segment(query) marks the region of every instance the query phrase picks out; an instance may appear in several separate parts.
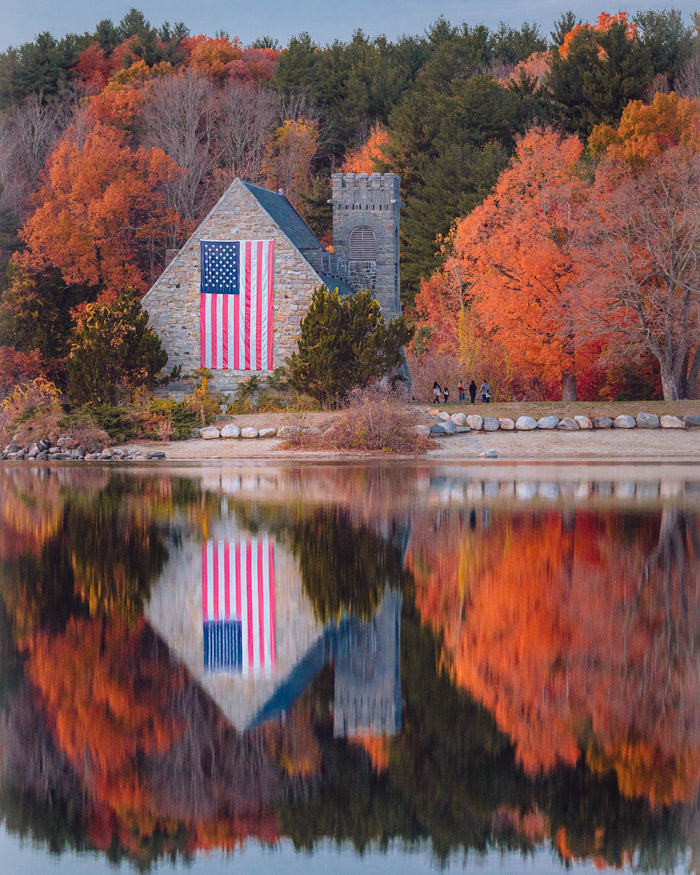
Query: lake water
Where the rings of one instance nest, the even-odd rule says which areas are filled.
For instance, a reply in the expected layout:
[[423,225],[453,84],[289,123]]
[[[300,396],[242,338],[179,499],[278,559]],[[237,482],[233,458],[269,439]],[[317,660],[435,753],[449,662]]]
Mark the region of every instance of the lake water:
[[622,870],[683,873],[700,871],[700,466],[387,465],[218,465],[159,468],[0,466],[0,857],[3,873],[106,872],[114,868],[205,873],[422,873],[438,870],[490,873]]

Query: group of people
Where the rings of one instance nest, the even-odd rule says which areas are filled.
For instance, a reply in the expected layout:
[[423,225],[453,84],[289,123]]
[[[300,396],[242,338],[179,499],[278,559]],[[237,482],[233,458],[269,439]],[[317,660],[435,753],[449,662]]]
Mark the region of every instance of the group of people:
[[[436,380],[433,385],[433,403],[440,403],[441,397],[446,404],[449,400],[449,390],[447,386],[442,387]],[[485,378],[481,386],[478,390],[481,394],[483,403],[489,403],[492,395],[488,382]],[[473,378],[468,387],[471,404],[475,403],[477,392],[477,386]],[[466,402],[466,391],[463,381],[460,381],[457,387],[459,395],[459,403]]]

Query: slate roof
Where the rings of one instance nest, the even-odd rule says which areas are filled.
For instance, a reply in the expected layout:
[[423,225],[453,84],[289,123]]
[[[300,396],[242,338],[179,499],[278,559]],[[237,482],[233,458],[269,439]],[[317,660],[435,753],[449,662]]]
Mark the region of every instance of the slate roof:
[[244,181],[244,185],[300,251],[309,250],[323,250],[323,246],[315,235],[284,195]]
[[319,271],[315,265],[319,260],[313,257],[325,251],[323,246],[314,233],[284,195],[247,182],[241,182],[256,199],[261,206],[276,223],[311,265],[329,290],[338,289],[340,295],[344,298],[355,294],[343,277],[338,276]]

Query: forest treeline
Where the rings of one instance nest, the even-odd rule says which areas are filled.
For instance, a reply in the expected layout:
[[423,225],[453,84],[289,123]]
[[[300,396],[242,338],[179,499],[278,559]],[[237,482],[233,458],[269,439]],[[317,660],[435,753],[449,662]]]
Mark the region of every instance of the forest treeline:
[[[589,191],[571,192],[572,179],[591,180],[598,166],[622,165],[608,147],[641,132],[619,134],[620,121],[637,106],[655,106],[658,95],[672,99],[641,125],[656,144],[645,160],[652,174],[658,171],[657,153],[673,149],[666,162],[677,167],[679,148],[692,178],[700,116],[700,46],[694,24],[675,10],[606,14],[587,24],[568,11],[547,35],[534,23],[492,29],[438,19],[423,34],[391,40],[357,31],[350,41],[318,46],[307,33],[294,36],[285,47],[265,36],[246,46],[226,33],[192,36],[183,24],[153,26],[134,8],[118,24],[102,20],[92,33],[57,38],[48,33],[0,55],[0,243],[7,270],[0,278],[0,389],[39,371],[64,387],[72,335],[88,303],[113,301],[126,287],[141,296],[162,270],[167,251],[178,248],[235,176],[284,192],[324,242],[330,242],[329,174],[336,171],[395,172],[402,177],[402,297],[418,329],[414,351],[444,369],[445,358],[461,367],[488,369],[497,384],[522,397],[578,392],[585,397],[611,397],[626,391],[682,398],[692,387],[700,363],[696,342],[700,286],[691,271],[667,281],[666,299],[660,303],[655,290],[667,280],[657,271],[632,304],[633,293],[611,301],[614,252],[607,272],[596,279],[597,300],[582,303],[572,275],[583,276],[578,250],[559,258],[576,236],[562,216],[594,201]],[[542,284],[536,267],[503,265],[492,250],[469,272],[460,238],[461,228],[520,159],[517,148],[537,131],[550,139],[550,165],[523,182],[541,192],[553,185],[558,205],[526,245],[554,269]],[[594,197],[625,180],[634,189],[641,168],[599,181]],[[520,202],[502,236],[516,252],[514,231],[529,219]],[[588,252],[610,236],[609,224],[586,234]],[[581,145],[574,161],[558,154],[553,140]],[[503,307],[504,293],[509,300],[535,302],[534,314]],[[700,235],[668,244],[696,253]],[[497,276],[489,294],[474,279],[489,273]],[[633,278],[639,288],[650,259],[641,262]],[[561,169],[568,159],[569,177],[563,194]],[[539,357],[530,350],[535,323]],[[673,334],[671,350],[657,338]]]

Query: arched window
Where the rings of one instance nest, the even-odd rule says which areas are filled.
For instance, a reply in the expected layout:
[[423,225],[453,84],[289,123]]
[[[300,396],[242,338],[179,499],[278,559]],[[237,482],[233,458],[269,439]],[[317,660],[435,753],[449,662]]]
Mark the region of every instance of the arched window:
[[354,228],[350,234],[350,251],[349,256],[351,261],[374,261],[376,258],[375,234],[369,226],[361,225]]

